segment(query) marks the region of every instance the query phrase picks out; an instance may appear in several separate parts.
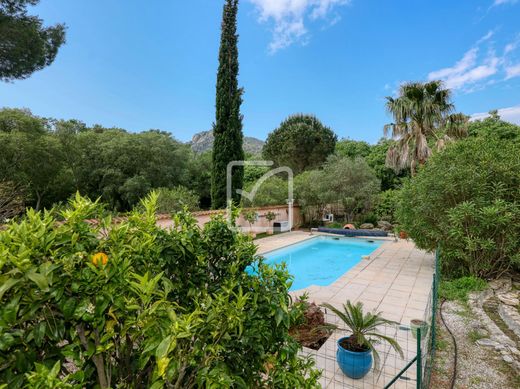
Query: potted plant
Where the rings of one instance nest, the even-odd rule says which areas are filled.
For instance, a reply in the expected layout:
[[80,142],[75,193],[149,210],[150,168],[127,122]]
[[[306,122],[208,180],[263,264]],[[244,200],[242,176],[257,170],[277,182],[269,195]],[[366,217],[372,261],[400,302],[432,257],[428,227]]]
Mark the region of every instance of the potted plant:
[[250,230],[249,235],[253,238],[257,237],[256,236],[256,235],[252,230],[252,226],[255,222],[257,219],[257,214],[255,210],[249,210],[243,214],[244,218],[249,224],[250,228]]
[[377,327],[386,324],[396,324],[398,323],[382,318],[381,313],[363,312],[363,305],[360,301],[354,305],[348,300],[343,306],[343,311],[339,310],[331,305],[326,303],[322,305],[329,309],[340,318],[352,333],[350,336],[343,337],[338,340],[336,358],[338,364],[343,373],[349,377],[355,379],[359,379],[365,376],[370,370],[373,363],[376,368],[378,367],[380,358],[378,353],[374,346],[378,342],[383,341],[388,343],[403,358],[403,353],[401,348],[395,339],[384,335],[379,332]]
[[272,226],[272,220],[273,222],[276,218],[276,213],[270,211],[265,214],[265,217],[269,224],[267,232],[270,236],[271,235],[274,233]]
[[405,239],[409,238],[407,232],[402,229],[399,225],[395,225],[397,226],[394,226],[394,234],[396,238]]

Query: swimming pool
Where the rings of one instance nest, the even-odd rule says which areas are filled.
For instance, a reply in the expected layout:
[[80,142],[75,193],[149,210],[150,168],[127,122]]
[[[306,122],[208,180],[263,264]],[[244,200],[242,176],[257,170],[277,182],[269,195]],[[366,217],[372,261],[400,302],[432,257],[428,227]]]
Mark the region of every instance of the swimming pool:
[[289,273],[294,276],[294,281],[290,290],[298,290],[312,285],[325,286],[329,285],[354,266],[361,261],[362,257],[370,254],[384,242],[376,240],[372,241],[353,238],[338,238],[321,236],[306,240],[306,241],[269,252],[263,255],[266,259],[266,264],[277,264],[285,262]]

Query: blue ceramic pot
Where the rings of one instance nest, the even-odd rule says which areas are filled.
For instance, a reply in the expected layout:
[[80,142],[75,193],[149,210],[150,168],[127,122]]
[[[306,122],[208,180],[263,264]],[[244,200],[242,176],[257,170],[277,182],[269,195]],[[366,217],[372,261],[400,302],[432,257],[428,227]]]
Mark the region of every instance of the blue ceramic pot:
[[350,337],[343,337],[337,341],[337,350],[336,359],[339,366],[343,373],[349,377],[355,379],[359,379],[365,376],[371,369],[373,361],[371,350],[360,352],[356,352],[350,351],[342,347],[340,343],[345,339]]

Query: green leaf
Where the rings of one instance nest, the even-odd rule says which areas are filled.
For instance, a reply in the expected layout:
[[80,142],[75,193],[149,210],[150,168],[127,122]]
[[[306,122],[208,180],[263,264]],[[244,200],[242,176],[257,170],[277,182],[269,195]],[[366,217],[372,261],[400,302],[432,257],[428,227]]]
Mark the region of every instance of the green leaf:
[[284,313],[282,309],[278,308],[275,315],[275,321],[277,326],[279,326],[284,317]]
[[21,279],[17,279],[9,278],[8,280],[2,283],[2,285],[0,285],[0,300],[1,300],[5,292],[6,292],[12,287],[21,281]]
[[48,289],[48,278],[43,275],[39,273],[37,273],[33,270],[32,270],[27,273],[27,278],[28,278],[35,283],[40,289],[44,291]]
[[157,381],[153,383],[150,387],[150,389],[160,389],[164,387],[164,382],[160,381]]
[[15,343],[15,339],[14,338],[11,334],[7,333],[5,333],[0,336],[0,351],[6,351]]
[[159,359],[163,358],[167,356],[170,345],[172,338],[171,336],[166,336],[168,337],[164,338],[158,346],[155,353],[157,359]]
[[49,374],[50,377],[56,378],[58,375],[61,369],[61,364],[59,360],[54,364],[54,365],[50,371]]
[[20,295],[16,295],[5,306],[2,313],[2,318],[7,324],[11,324],[15,322],[17,317],[18,311],[20,307],[19,303],[20,297]]
[[68,298],[62,307],[62,312],[64,316],[64,318],[68,320],[68,319],[72,318],[73,315],[76,307],[76,299],[73,297]]
[[35,326],[33,330],[33,334],[34,340],[37,346],[40,347],[44,338],[46,330],[46,322],[42,321]]

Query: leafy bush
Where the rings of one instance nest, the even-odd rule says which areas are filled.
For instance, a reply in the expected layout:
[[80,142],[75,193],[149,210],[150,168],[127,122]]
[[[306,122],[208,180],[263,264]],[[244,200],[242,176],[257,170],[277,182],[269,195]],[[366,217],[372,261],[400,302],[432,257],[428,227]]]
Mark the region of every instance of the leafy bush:
[[468,130],[469,136],[480,137],[490,137],[513,141],[520,141],[520,126],[501,120],[497,110],[489,111],[490,116],[480,120],[472,121],[469,125]]
[[190,211],[195,211],[199,209],[199,199],[196,193],[182,186],[179,186],[172,189],[166,188],[161,188],[156,191],[158,195],[157,206],[157,212],[171,214],[182,210],[186,207]]
[[[242,197],[242,205],[245,207],[257,207],[286,204],[288,196],[288,181],[277,176],[271,176],[259,186],[257,191],[252,201],[251,201],[246,197]],[[256,182],[246,185],[246,190],[250,194]]]
[[449,300],[456,300],[466,302],[468,298],[468,294],[475,291],[480,291],[486,288],[486,282],[479,278],[472,276],[467,276],[456,279],[443,281],[442,280],[439,291],[440,297]]
[[400,196],[400,191],[391,189],[380,193],[377,197],[375,201],[375,213],[380,221],[381,220],[387,221],[393,224],[395,223],[396,219],[395,215],[396,211],[399,206]]
[[[298,357],[299,346],[288,334],[289,327],[301,320],[301,307],[290,305],[288,273],[282,268],[270,268],[256,256],[254,243],[228,225],[222,217],[216,217],[201,230],[189,214],[181,213],[174,216],[175,228],[167,231],[157,227],[155,219],[157,196],[154,192],[143,204],[144,211],[133,211],[125,222],[113,226],[109,217],[92,224],[85,221],[101,212],[100,205],[77,196],[63,213],[64,222],[57,222],[52,212],[36,212],[30,209],[21,223],[10,223],[5,231],[0,231],[0,381],[10,388],[33,387],[100,387],[137,388],[249,387],[304,388],[317,387],[318,374],[310,360]],[[250,275],[243,270],[253,262],[257,262],[258,274]],[[63,382],[58,386],[57,376]]]
[[373,212],[368,212],[364,214],[363,214],[358,217],[359,222],[360,226],[362,224],[368,223],[372,224],[377,227],[378,217],[376,216],[378,215]]
[[326,227],[329,228],[342,229],[344,225],[344,223],[341,223],[337,221],[334,222],[328,223],[327,222]]
[[404,185],[401,206],[398,211],[398,218],[402,228],[406,230],[420,248],[432,250],[441,244],[443,273],[452,276],[474,275],[481,277],[492,276],[520,265],[520,144],[497,139],[477,138],[458,142],[450,146],[444,151],[435,155],[417,175],[414,179]]

